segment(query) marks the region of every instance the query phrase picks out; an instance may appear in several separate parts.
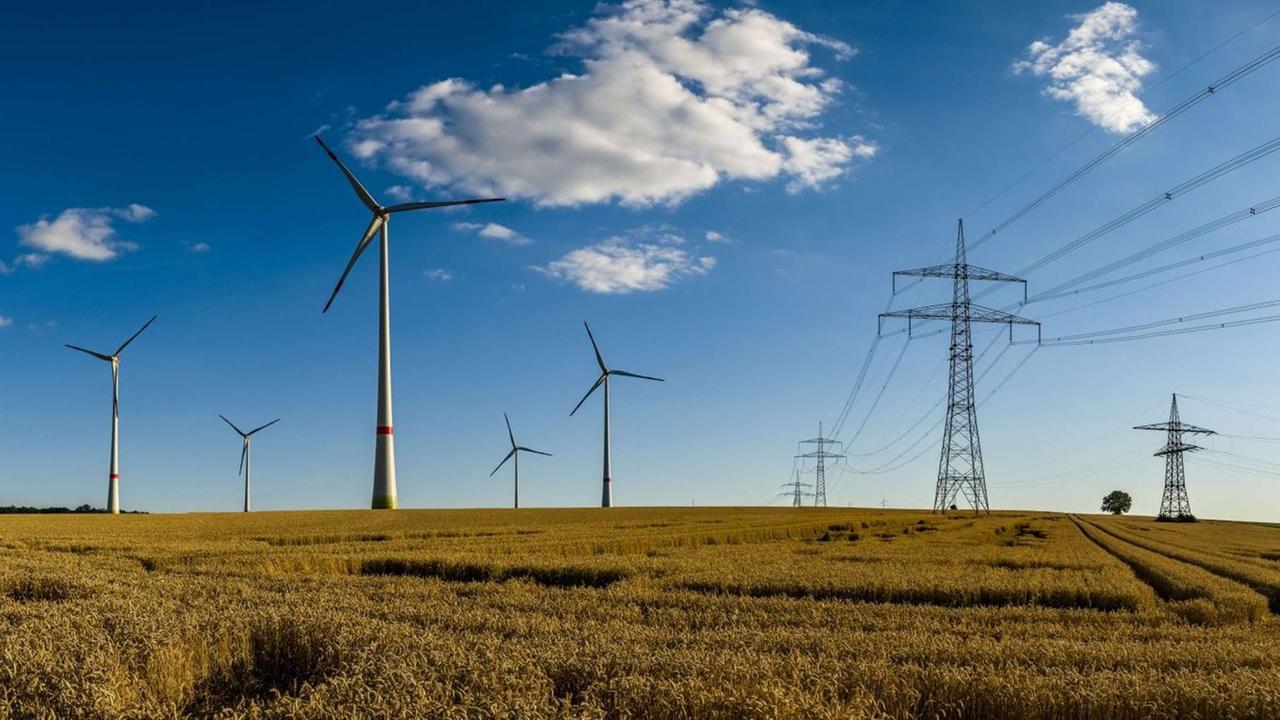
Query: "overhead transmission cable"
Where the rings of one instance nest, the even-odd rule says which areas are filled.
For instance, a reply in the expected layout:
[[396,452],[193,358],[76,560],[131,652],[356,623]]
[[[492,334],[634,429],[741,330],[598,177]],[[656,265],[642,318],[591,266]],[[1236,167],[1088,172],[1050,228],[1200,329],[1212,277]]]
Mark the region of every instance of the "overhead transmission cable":
[[[1159,194],[1030,263],[1014,274],[1023,277],[1053,262],[1198,188],[1280,150],[1280,137],[1276,137],[1231,158]],[[975,299],[983,297],[993,291],[993,286],[975,293]],[[1037,299],[1052,295],[1054,289],[1037,294]]]
[[1276,46],[1240,66],[1176,104],[1147,124],[1128,135],[1059,181],[1004,220],[970,245],[968,250],[973,251],[1079,179],[1112,157],[1158,128],[1215,94],[1280,58],[1280,46]]
[[1262,215],[1280,207],[1280,195],[1226,215],[1149,246],[1141,250],[1065,281],[1030,297],[1027,303],[1043,300],[1066,294],[1066,291],[1082,283],[1089,281],[1145,259],[1159,253],[1233,224]]
[[[1241,320],[1195,326],[1184,328],[1176,328],[1133,335],[1129,335],[1060,341],[1053,339],[1043,340],[1037,347],[1105,344],[1140,340],[1175,335],[1186,334],[1255,325],[1280,321],[1280,314],[1276,314]],[[1016,340],[1014,344],[1027,344]]]
[[[932,435],[943,422],[946,417],[940,418],[923,434],[917,440],[891,459],[877,467],[869,470],[852,470],[859,474],[881,474],[893,471],[911,463],[940,444],[941,440],[937,440],[925,447],[905,462],[894,465],[900,459],[919,446],[919,444]],[[1033,348],[992,390],[976,404],[980,407],[1005,385],[1026,363],[1038,348]],[[980,382],[995,366],[1010,345],[1006,345],[998,356],[979,374],[977,381]]]
[[[889,449],[908,436],[932,415],[942,403],[947,399],[945,395],[940,395],[937,401],[915,422],[900,434],[887,443],[880,446],[873,450],[865,452],[851,452],[846,445],[845,454],[852,457],[867,457],[881,453]],[[975,362],[980,362],[985,355],[989,352],[1002,337],[1000,333],[994,333],[991,342],[975,357]],[[991,366],[997,363],[1009,346],[1006,344],[999,354],[993,361]]]
[[[1165,75],[1147,89],[1148,94],[1224,47],[1280,14],[1280,10],[1276,10],[1232,35],[1169,74]],[[1075,145],[1096,131],[1097,125],[1091,125],[1088,130],[1078,136],[968,212],[965,217],[975,214],[1003,195]]]

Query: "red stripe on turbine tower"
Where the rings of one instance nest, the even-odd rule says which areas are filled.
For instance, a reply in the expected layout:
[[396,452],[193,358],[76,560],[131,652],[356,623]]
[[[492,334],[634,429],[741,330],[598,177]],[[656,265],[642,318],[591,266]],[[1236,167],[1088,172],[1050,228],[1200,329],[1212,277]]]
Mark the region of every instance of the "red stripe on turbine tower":
[[111,479],[119,479],[119,477],[120,477],[118,473],[111,473],[110,476]]
[[378,426],[376,432],[379,435],[393,435],[393,426]]

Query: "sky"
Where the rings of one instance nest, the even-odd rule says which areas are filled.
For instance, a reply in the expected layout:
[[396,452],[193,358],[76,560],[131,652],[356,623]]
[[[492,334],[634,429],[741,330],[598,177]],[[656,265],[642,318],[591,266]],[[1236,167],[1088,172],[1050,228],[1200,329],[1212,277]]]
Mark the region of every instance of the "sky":
[[[523,506],[593,506],[600,499],[600,398],[568,413],[597,376],[583,321],[588,321],[610,366],[666,379],[662,384],[620,378],[613,383],[614,497],[617,505],[781,505],[799,441],[837,423],[849,457],[830,473],[831,505],[929,507],[934,495],[947,335],[881,338],[847,418],[839,422],[884,310],[949,301],[949,282],[931,279],[890,298],[891,272],[948,261],[960,216],[973,242],[1096,156],[1274,44],[1280,20],[1262,0],[1186,3],[881,2],[632,0],[618,4],[554,0],[538,3],[403,3],[358,15],[350,3],[30,4],[9,10],[0,32],[4,188],[0,206],[0,505],[105,505],[110,409],[110,369],[64,343],[110,352],[155,313],[160,318],[122,355],[121,500],[123,508],[165,513],[238,509],[240,441],[217,414],[246,427],[284,418],[254,440],[254,506],[261,509],[367,508],[371,489],[376,371],[377,255],[366,253],[327,314],[320,311],[370,217],[311,136],[322,133],[381,203],[503,195],[507,203],[396,215],[389,230],[399,499],[402,507],[506,507],[511,474],[487,475],[508,450],[502,413],[508,412],[519,442],[554,454],[521,462]],[[1203,517],[1275,520],[1280,513],[1280,390],[1274,382],[1280,324],[1260,324],[1105,345],[1009,344],[1005,326],[975,328],[978,382],[979,412],[991,508],[1093,512],[1110,489],[1132,493],[1135,513],[1155,514],[1163,485],[1162,436],[1129,428],[1167,419],[1170,393],[1181,393],[1182,420],[1220,431],[1186,462],[1192,510]],[[1277,137],[1280,61],[1262,68],[1154,129],[974,249],[970,262],[1012,274],[1200,173]],[[1157,285],[1185,270],[1027,304],[1018,313],[1042,321],[1046,340],[1274,300],[1280,252]],[[1280,154],[1265,154],[1026,274],[1032,296],[1185,231],[1275,196]],[[1259,213],[1105,275],[1116,279],[1280,233],[1280,214]],[[1000,286],[977,302],[1005,308],[1021,298],[1018,286]],[[1274,315],[1266,308],[1202,322]]]

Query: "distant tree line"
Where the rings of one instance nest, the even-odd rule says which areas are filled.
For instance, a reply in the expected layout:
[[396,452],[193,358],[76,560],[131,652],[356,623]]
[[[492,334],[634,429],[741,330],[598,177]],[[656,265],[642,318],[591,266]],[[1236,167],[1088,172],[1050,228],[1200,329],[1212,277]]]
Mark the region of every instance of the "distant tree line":
[[[106,513],[105,509],[94,507],[88,504],[83,504],[73,509],[65,507],[42,507],[20,506],[0,506],[0,514],[99,514]],[[129,511],[129,514],[145,514],[138,511]]]

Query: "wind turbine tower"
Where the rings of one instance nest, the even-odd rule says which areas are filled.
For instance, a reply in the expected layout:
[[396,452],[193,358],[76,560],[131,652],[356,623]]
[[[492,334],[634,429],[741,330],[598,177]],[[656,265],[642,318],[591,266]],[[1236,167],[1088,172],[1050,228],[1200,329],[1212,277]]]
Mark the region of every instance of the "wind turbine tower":
[[113,389],[112,394],[112,416],[109,470],[109,487],[107,505],[108,513],[119,514],[119,451],[118,441],[119,419],[119,379],[120,355],[158,316],[153,316],[135,333],[122,344],[110,355],[100,353],[77,346],[68,344],[66,347],[82,352],[111,364]]
[[392,406],[389,289],[388,225],[391,215],[407,211],[502,201],[504,198],[492,198],[429,202],[409,202],[388,206],[380,205],[320,137],[316,136],[316,141],[337,165],[361,201],[373,216],[340,277],[322,312],[327,312],[359,257],[371,242],[375,234],[380,234],[379,362],[378,369],[377,414],[372,509],[395,509],[397,505]]
[[504,417],[508,431],[511,448],[509,452],[490,474],[491,478],[510,458],[514,463],[514,507],[519,509],[519,453],[523,451],[540,455],[549,456],[552,454],[517,445],[507,414],[504,411]]
[[244,497],[243,512],[250,512],[251,506],[250,496],[251,490],[251,448],[252,436],[258,432],[280,421],[280,417],[272,421],[246,433],[240,429],[223,415],[218,416],[242,437],[242,452],[239,473],[244,474]]
[[620,376],[662,382],[662,378],[641,375],[625,371],[608,369],[604,361],[588,325],[584,323],[601,373],[595,382],[571,412],[569,416],[573,416],[591,394],[603,384],[604,389],[603,412],[603,474],[602,507],[612,507],[611,474],[611,439],[609,377]]

